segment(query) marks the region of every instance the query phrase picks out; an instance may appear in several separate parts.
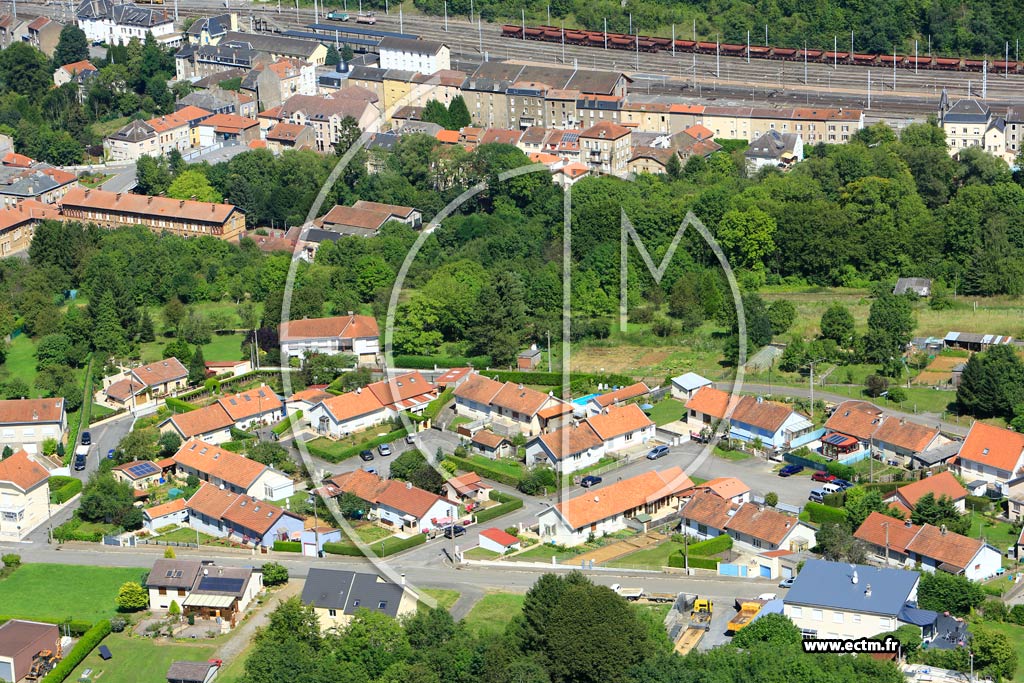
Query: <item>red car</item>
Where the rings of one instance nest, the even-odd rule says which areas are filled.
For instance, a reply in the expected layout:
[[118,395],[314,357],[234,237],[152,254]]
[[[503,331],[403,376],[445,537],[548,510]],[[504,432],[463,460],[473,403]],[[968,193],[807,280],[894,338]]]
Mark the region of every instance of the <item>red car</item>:
[[826,483],[834,481],[837,477],[822,471],[817,471],[811,475],[812,481]]

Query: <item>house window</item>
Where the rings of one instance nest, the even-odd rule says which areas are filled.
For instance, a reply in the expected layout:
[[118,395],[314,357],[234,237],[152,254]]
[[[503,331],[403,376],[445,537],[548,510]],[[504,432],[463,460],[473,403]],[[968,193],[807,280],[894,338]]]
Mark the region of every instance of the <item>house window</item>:
[[336,609],[329,609],[328,612],[330,617],[335,617],[337,616],[337,612]]
[[811,619],[817,621],[823,621],[823,613],[821,609],[811,609]]
[[893,627],[891,618],[881,617],[880,616],[879,621],[880,630],[887,631],[892,630]]
[[158,589],[158,594],[162,596],[167,594],[166,588],[164,588],[162,587]]
[[841,624],[844,623],[844,616],[842,612],[834,611],[832,614],[832,619],[833,623]]
[[861,623],[861,615],[857,613],[855,613],[851,615],[851,619],[853,623]]
[[801,629],[801,635],[804,640],[810,640],[817,639],[818,634],[817,630],[811,629]]
[[704,524],[698,524],[698,532],[702,534],[706,534],[708,530],[708,527]]
[[790,615],[794,618],[802,618],[802,608],[794,606],[795,607],[791,607],[791,611]]
[[387,608],[387,601],[380,601],[378,604],[378,609],[382,610]]

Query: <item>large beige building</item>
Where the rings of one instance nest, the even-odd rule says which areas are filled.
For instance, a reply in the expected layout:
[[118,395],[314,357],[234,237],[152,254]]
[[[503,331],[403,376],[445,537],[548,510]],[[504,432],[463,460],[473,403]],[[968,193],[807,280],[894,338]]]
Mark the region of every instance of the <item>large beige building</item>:
[[592,172],[597,173],[616,175],[624,175],[627,169],[627,165],[632,155],[631,134],[630,129],[614,123],[603,122],[586,129],[579,136],[584,163],[589,165]]
[[165,231],[183,237],[211,236],[226,240],[236,240],[245,232],[245,215],[232,204],[181,200],[158,196],[151,196],[112,192],[78,187],[65,195],[61,202],[61,211],[64,218],[96,223],[102,227],[112,228],[133,225],[142,225],[157,233]]
[[288,99],[280,108],[278,115],[279,120],[299,125],[308,125],[314,129],[317,151],[330,151],[344,133],[343,120],[349,117],[355,120],[360,131],[377,130],[381,122],[381,111],[377,105],[378,99],[374,93],[357,87],[342,88],[332,95],[320,96],[296,95]]
[[53,439],[62,443],[67,427],[67,419],[63,398],[46,398],[44,399],[13,399],[0,401],[0,446],[9,446],[15,450],[24,450],[30,453],[39,453],[44,440]]

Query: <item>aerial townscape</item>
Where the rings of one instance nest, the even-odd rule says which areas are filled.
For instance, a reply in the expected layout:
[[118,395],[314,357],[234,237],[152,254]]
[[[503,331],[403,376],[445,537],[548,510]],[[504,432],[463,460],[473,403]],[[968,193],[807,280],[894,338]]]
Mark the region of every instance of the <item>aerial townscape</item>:
[[127,683],[975,683],[1024,683],[1024,63],[1024,11],[1012,0],[817,3],[680,0],[410,0],[0,0],[0,681]]

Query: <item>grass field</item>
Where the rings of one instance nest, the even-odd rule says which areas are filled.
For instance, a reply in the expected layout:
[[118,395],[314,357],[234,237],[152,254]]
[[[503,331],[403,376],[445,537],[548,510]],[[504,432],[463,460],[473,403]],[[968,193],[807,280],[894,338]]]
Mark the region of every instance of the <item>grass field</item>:
[[668,557],[683,550],[683,544],[667,541],[654,547],[643,549],[603,564],[604,566],[630,568],[650,569],[660,571],[662,567],[668,566]]
[[656,425],[661,426],[680,419],[685,416],[686,411],[684,403],[672,398],[667,398],[654,405],[654,408],[649,413],[650,418]]
[[[446,589],[425,588],[420,591],[432,598],[437,602],[437,606],[449,611],[461,595],[458,591]],[[425,606],[424,603],[418,603],[422,606]]]
[[116,611],[115,599],[120,586],[127,581],[140,581],[148,570],[141,568],[123,568],[51,564],[28,564],[21,567],[9,577],[0,582],[0,601],[5,615],[29,618],[40,618],[60,620],[70,617],[74,619],[93,622],[101,618],[113,616]]
[[[159,681],[166,680],[167,671],[173,661],[178,660],[206,661],[214,654],[217,646],[188,643],[168,642],[158,642],[151,639],[132,638],[124,633],[114,633],[105,639],[104,643],[110,650],[113,656],[110,660],[105,661],[100,658],[98,648],[88,655],[67,680],[78,681],[85,669],[92,669],[91,680],[107,683],[134,683],[138,681]],[[224,680],[221,675],[217,680]]]
[[[197,532],[189,528],[180,528],[168,533],[160,535],[158,540],[172,542],[196,543],[197,537]],[[213,537],[199,532],[198,537],[200,543],[206,543],[214,539]]]
[[1015,545],[1018,537],[1014,532],[1012,526],[1006,523],[994,520],[977,513],[972,513],[972,523],[968,535],[973,538],[982,538],[1001,552],[1005,553],[1006,548]]
[[503,459],[497,459],[493,460],[482,455],[475,454],[467,456],[467,459],[472,462],[494,470],[499,471],[511,477],[520,478],[524,475],[525,466],[517,460]]
[[482,560],[490,560],[500,557],[499,553],[480,547],[476,547],[465,552],[465,557],[469,559]]
[[106,137],[127,125],[131,121],[131,117],[120,117],[109,121],[92,123],[89,127],[96,136],[100,138]]
[[[203,356],[206,361],[233,361],[241,358],[241,344],[244,339],[244,335],[240,333],[233,333],[229,334],[214,334],[210,343],[203,345]],[[142,361],[147,363],[164,359],[163,348],[173,340],[160,338],[159,337],[157,341],[140,344],[140,352]]]
[[465,617],[465,621],[468,627],[479,634],[496,634],[502,632],[510,621],[522,610],[524,595],[505,593],[489,593],[479,600]]
[[17,378],[22,380],[30,387],[31,397],[38,397],[39,393],[35,386],[35,380],[37,375],[36,366],[36,344],[27,335],[23,334],[14,338],[8,347],[7,356],[3,366],[3,378]]
[[556,547],[548,544],[540,544],[540,545],[517,554],[509,559],[521,561],[538,562],[543,562],[550,563],[552,557],[556,557],[559,562],[563,562],[581,553],[571,550],[560,550]]

